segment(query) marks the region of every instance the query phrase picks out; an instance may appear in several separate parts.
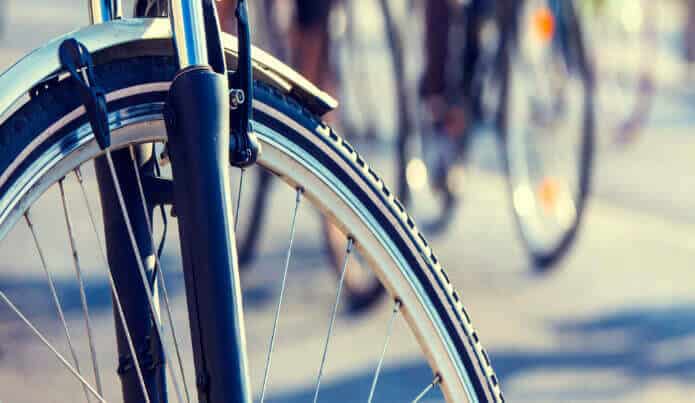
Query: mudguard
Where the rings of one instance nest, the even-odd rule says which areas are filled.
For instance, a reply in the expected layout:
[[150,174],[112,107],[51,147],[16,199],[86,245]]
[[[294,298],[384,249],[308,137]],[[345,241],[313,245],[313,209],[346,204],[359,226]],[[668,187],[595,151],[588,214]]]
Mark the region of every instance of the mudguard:
[[[93,56],[95,64],[99,64],[114,60],[147,55],[174,55],[172,36],[169,20],[165,18],[137,18],[111,21],[103,24],[89,26],[54,39],[44,46],[33,51],[12,66],[0,76],[0,123],[25,102],[30,91],[48,81],[62,76],[58,50],[63,40],[72,37],[85,44]],[[305,107],[320,116],[337,107],[337,101],[329,95],[318,88],[291,68],[259,48],[254,47],[252,51],[254,78],[272,86],[299,99]],[[231,35],[223,34],[222,38],[228,68],[235,69],[237,64],[237,38]]]

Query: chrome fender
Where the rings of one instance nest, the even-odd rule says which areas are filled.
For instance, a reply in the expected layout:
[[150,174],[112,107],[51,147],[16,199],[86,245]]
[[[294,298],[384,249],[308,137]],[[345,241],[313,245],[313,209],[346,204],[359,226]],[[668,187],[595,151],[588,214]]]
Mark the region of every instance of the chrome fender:
[[[167,18],[146,18],[114,20],[103,24],[92,25],[54,39],[42,47],[31,52],[0,75],[0,123],[29,99],[28,95],[32,89],[55,77],[63,78],[61,65],[58,54],[58,48],[64,39],[72,37],[83,43],[92,52],[95,63],[100,64],[114,60],[146,55],[173,55],[174,51],[170,24]],[[315,114],[322,115],[337,107],[337,101],[285,64],[259,48],[254,47],[252,51],[254,77],[276,88],[284,93],[293,95]],[[237,61],[237,38],[224,33],[222,39],[226,55],[228,68],[235,68]]]

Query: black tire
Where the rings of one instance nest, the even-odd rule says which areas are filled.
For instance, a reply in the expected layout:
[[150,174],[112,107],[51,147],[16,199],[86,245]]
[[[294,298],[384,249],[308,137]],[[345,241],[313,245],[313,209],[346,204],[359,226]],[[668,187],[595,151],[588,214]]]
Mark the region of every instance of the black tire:
[[555,266],[570,250],[578,233],[591,187],[592,171],[594,160],[595,126],[594,97],[594,80],[593,69],[586,52],[581,29],[575,11],[569,2],[569,7],[564,7],[570,34],[567,43],[563,45],[563,51],[552,52],[558,57],[563,57],[566,63],[573,66],[577,71],[584,89],[581,136],[578,160],[578,188],[575,202],[576,218],[555,243],[548,248],[542,249],[536,248],[524,227],[527,225],[514,204],[514,194],[515,188],[512,178],[514,174],[508,145],[509,139],[509,107],[511,95],[511,81],[515,53],[521,45],[517,42],[519,26],[518,15],[519,10],[516,10],[515,20],[504,35],[503,48],[500,57],[500,77],[502,91],[497,120],[500,148],[509,191],[510,200],[519,235],[529,255],[533,268],[539,272],[546,272]]
[[[458,376],[467,378],[467,382],[442,379],[442,386],[450,388],[454,385],[472,385],[467,391],[475,394],[479,402],[503,401],[498,380],[463,307],[460,296],[454,289],[432,250],[390,190],[348,143],[344,141],[297,101],[261,83],[257,83],[254,120],[275,136],[274,141],[282,141],[301,151],[290,155],[295,160],[310,161],[317,166],[314,175],[329,175],[332,180],[340,181],[341,205],[375,218],[358,222],[381,234],[376,238],[388,241],[391,252],[399,255],[397,266],[408,281],[414,282],[419,297],[415,299],[409,296],[403,305],[416,313],[418,306],[408,304],[414,301],[427,301],[421,308],[436,315],[435,323],[452,347],[447,357],[455,357]],[[81,106],[78,98],[74,96],[76,85],[69,77],[49,86],[36,94],[0,125],[0,172],[8,178],[0,188],[0,198],[14,197],[12,184],[22,180],[31,180],[24,176],[34,161],[43,156],[51,144],[61,144],[80,127],[89,127],[87,116],[78,114],[73,120],[61,120]],[[168,92],[145,84],[169,82],[176,72],[176,62],[171,56],[130,56],[129,58],[106,61],[95,66],[95,78],[107,94],[120,90],[129,90],[124,97],[109,102],[109,110],[116,111],[130,107],[162,105]],[[55,129],[49,137],[39,137],[52,125]],[[433,347],[438,341],[419,340]],[[313,195],[320,206],[322,198],[317,195]],[[65,122],[56,129],[55,122]]]

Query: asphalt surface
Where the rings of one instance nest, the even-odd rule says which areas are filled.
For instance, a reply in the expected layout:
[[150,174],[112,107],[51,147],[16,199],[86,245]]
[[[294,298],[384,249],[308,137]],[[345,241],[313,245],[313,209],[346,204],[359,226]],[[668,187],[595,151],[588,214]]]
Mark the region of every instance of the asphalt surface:
[[[476,138],[473,161],[466,171],[464,200],[447,232],[431,242],[460,292],[494,364],[509,402],[690,402],[695,391],[695,286],[692,264],[695,255],[695,177],[692,173],[695,138],[691,135],[693,98],[659,94],[647,125],[635,143],[617,148],[610,140],[611,116],[601,115],[593,193],[581,232],[571,255],[549,275],[534,274],[518,239],[491,137]],[[302,206],[270,381],[270,402],[311,402],[335,289],[335,278],[324,255],[319,220],[308,204]],[[259,390],[287,243],[294,196],[290,188],[275,186],[271,214],[257,263],[243,276],[249,358],[255,390]],[[59,363],[5,307],[0,308],[0,402],[78,402],[84,397],[76,382],[59,370]],[[365,401],[391,309],[386,302],[367,315],[352,316],[340,309],[321,390],[321,401]],[[59,349],[67,354],[62,328],[56,318],[27,227],[18,225],[0,245],[0,289],[8,293]],[[58,5],[47,1],[33,0],[9,4],[9,22],[0,41],[0,66],[5,67],[53,35],[76,28],[87,16],[77,0]],[[106,395],[117,396],[111,307],[97,249],[74,180],[66,186],[76,217],[76,234],[85,271]],[[88,348],[56,189],[45,195],[33,210],[40,239],[51,264],[83,367],[88,367]],[[397,321],[375,401],[392,402],[410,401],[429,382],[431,375],[402,321]],[[172,223],[163,263],[167,270],[177,327],[187,345],[183,287],[175,245],[176,226]],[[358,146],[387,178],[391,176],[391,168],[385,148]],[[601,109],[619,101],[616,94],[608,93]],[[439,401],[436,391],[424,400]],[[187,379],[193,379],[192,369],[187,365]],[[34,14],[35,6],[41,6],[42,13]]]

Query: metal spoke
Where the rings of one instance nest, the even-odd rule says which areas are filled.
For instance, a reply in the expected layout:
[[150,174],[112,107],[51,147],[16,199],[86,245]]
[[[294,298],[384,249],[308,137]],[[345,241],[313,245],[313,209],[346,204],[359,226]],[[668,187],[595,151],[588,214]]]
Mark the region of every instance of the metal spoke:
[[376,387],[380,374],[383,363],[385,356],[390,340],[394,326],[395,320],[396,319],[401,307],[401,302],[398,300],[396,300],[392,313],[388,326],[384,344],[381,355],[376,368],[370,390],[370,391],[367,403],[372,403]]
[[340,278],[338,283],[336,295],[327,335],[323,351],[321,363],[316,383],[313,401],[315,403],[318,401],[321,379],[324,371],[327,354],[330,341],[334,327],[341,294],[347,270],[349,259],[354,243],[353,238],[348,236],[348,241]]
[[[155,303],[152,294],[148,291],[150,290],[149,283],[141,257],[140,249],[137,243],[123,195],[116,171],[111,152],[108,148],[105,153],[106,158],[120,207],[121,212],[135,256],[136,261],[141,279],[148,302],[149,307],[162,348],[163,359],[170,372],[172,371],[171,366],[166,364],[170,355],[167,349],[166,344],[162,342],[162,336],[161,323]],[[172,382],[179,402],[183,402],[183,400],[177,378],[172,374]]]
[[441,380],[440,375],[436,375],[432,382],[419,394],[417,396],[412,402],[412,403],[416,403],[418,402],[425,396],[437,385],[438,385]]
[[0,298],[30,329],[42,342],[46,346],[50,349],[59,360],[83,386],[86,390],[94,396],[101,402],[106,403],[106,401],[84,378],[79,371],[72,366],[43,335],[11,301],[4,292],[0,291]]
[[[163,270],[158,254],[154,253],[157,277],[163,294],[164,304],[168,319],[173,340],[180,373],[187,402],[190,403],[190,396],[185,376],[182,358],[173,320],[168,293],[165,282]],[[139,170],[133,146],[129,147],[139,191],[147,228],[152,245],[152,249],[155,250],[155,241],[152,229],[152,224]]]
[[[28,208],[24,215],[25,220],[30,231],[41,262],[42,267],[48,283],[53,302],[57,311],[59,317],[65,333],[69,349],[76,369],[80,375],[82,374],[80,369],[78,357],[72,341],[65,316],[57,293],[52,275],[48,269],[47,262],[39,241],[32,221],[31,221],[29,209]],[[86,388],[83,387],[86,399],[89,403],[89,394]]]
[[265,394],[268,382],[272,357],[282,304],[284,296],[289,265],[291,257],[292,249],[295,233],[297,217],[303,189],[298,188],[296,192],[296,200],[291,225],[289,245],[286,256],[280,292],[278,299],[272,332],[265,367],[260,399],[260,403],[264,403]]
[[63,182],[65,178],[63,178],[58,181],[68,235],[73,258],[75,271],[79,287],[81,303],[83,312],[88,339],[97,390],[101,396],[103,393],[102,386],[94,339],[93,330],[91,324],[84,282],[74,235],[73,232],[72,221],[69,212]]
[[241,203],[242,192],[244,181],[244,177],[245,169],[241,167],[240,171],[240,175],[239,188],[237,199],[235,215],[234,224],[234,229],[235,233],[236,233],[238,226],[239,219],[239,215]]
[[99,251],[104,264],[106,268],[108,278],[120,322],[125,334],[130,354],[133,359],[134,364],[139,383],[146,403],[150,403],[149,395],[146,388],[140,363],[138,359],[132,338],[121,303],[120,295],[117,290],[114,278],[109,266],[101,237],[97,228],[95,216],[88,198],[82,177],[80,169],[76,168],[74,172],[79,183],[88,213],[89,218],[99,246]]

